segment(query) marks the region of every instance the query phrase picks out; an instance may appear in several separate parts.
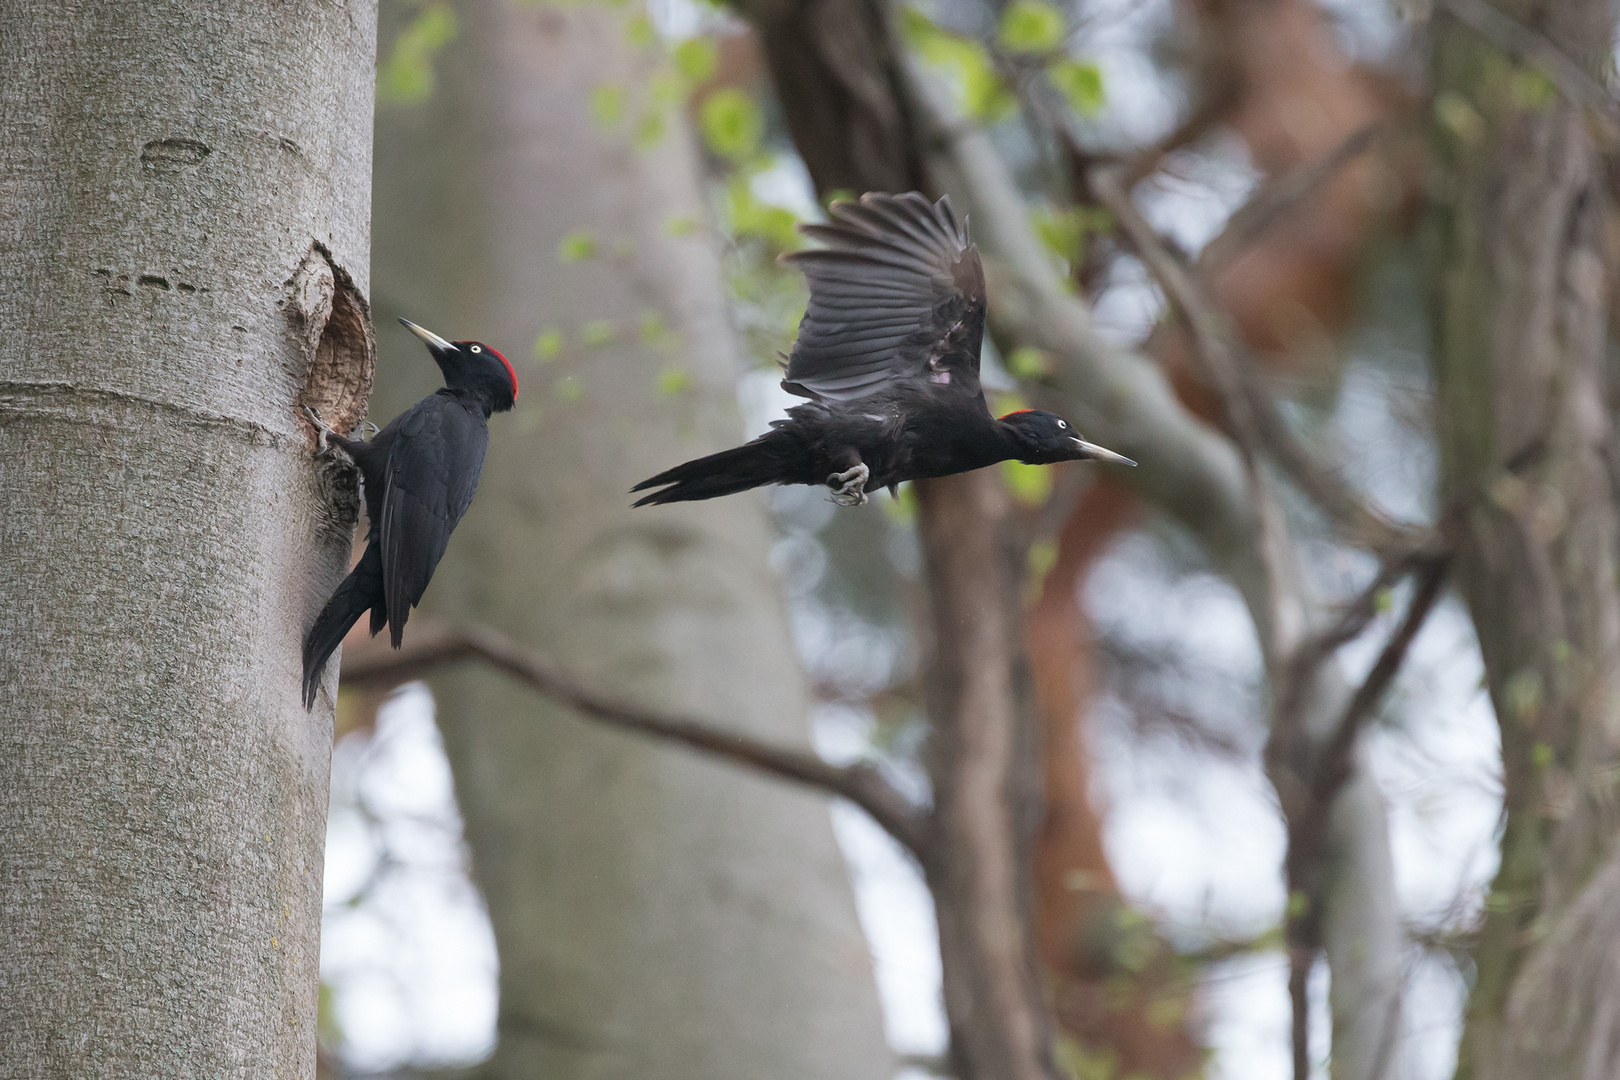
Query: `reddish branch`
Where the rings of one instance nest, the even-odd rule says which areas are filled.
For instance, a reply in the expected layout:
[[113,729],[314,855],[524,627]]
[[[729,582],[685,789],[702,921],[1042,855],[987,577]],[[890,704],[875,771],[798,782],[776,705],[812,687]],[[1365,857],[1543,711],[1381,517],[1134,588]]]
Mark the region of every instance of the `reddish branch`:
[[926,861],[927,821],[872,764],[832,765],[806,751],[770,745],[743,734],[721,729],[703,720],[669,715],[610,698],[589,690],[494,629],[479,626],[445,627],[417,628],[401,650],[367,650],[345,657],[340,674],[345,685],[391,685],[422,676],[434,666],[473,659],[489,664],[532,689],[610,727],[668,741],[845,798],[860,807],[922,861]]

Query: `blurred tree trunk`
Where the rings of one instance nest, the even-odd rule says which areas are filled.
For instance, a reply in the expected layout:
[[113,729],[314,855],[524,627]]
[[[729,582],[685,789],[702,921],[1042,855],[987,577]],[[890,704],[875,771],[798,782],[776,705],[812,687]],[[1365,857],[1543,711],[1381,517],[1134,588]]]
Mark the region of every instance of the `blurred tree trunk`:
[[316,461],[295,402],[310,402],[345,429],[362,413],[372,374],[366,291],[375,8],[369,0],[296,7],[244,3],[112,5],[6,0],[0,13],[0,377],[0,927],[0,1077],[312,1076],[314,1067],[321,878],[331,730],[330,701],[311,714],[300,706],[300,637],[344,569],[356,507],[352,471]]
[[[804,745],[807,697],[766,553],[772,541],[758,496],[632,511],[631,484],[669,465],[740,441],[735,394],[738,361],[698,185],[699,167],[681,115],[656,84],[670,74],[633,13],[605,5],[548,6],[496,3],[461,6],[461,33],[437,64],[438,88],[422,108],[384,110],[378,138],[379,293],[386,315],[404,314],[450,337],[478,337],[508,352],[523,383],[516,413],[498,418],[479,496],[456,536],[427,599],[433,612],[490,623],[557,659],[589,685],[671,711],[693,713],[781,743]],[[867,953],[824,801],[765,777],[584,724],[492,671],[469,669],[432,680],[468,836],[501,953],[499,1044],[487,1071],[495,1077],[716,1079],[774,1077],[874,1080],[892,1073]],[[395,405],[433,385],[434,371],[413,342],[395,339]]]
[[[1571,934],[1573,925],[1593,929],[1590,910],[1620,905],[1614,873],[1594,874],[1611,849],[1616,829],[1615,767],[1620,756],[1620,626],[1614,477],[1606,459],[1614,438],[1608,401],[1608,302],[1613,263],[1604,230],[1609,206],[1604,162],[1588,118],[1536,68],[1515,63],[1498,44],[1446,15],[1435,15],[1431,68],[1435,99],[1432,145],[1436,167],[1430,218],[1438,412],[1445,503],[1456,516],[1460,584],[1476,624],[1503,746],[1506,817],[1499,868],[1474,954],[1477,973],[1460,1054],[1459,1075],[1484,1080],[1532,1075],[1550,1080],[1615,1076],[1620,1066],[1615,1036],[1620,994],[1611,975],[1620,944],[1614,935]],[[1498,1],[1496,6],[1528,35],[1532,27],[1599,82],[1609,70],[1614,15],[1608,0]]]

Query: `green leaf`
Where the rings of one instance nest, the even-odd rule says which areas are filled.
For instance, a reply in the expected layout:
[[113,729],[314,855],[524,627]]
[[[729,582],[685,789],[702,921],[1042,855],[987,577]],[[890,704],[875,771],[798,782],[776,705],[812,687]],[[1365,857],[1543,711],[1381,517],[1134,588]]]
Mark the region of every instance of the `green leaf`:
[[1048,78],[1077,114],[1087,116],[1095,113],[1105,104],[1105,93],[1101,69],[1094,63],[1065,59],[1050,64],[1047,69]]
[[701,231],[701,221],[693,215],[680,215],[669,219],[664,223],[664,232],[670,237],[682,237],[696,234]]
[[647,150],[656,146],[663,138],[667,131],[667,124],[661,112],[649,112],[641,118],[637,125],[633,138],[633,142],[637,150]]
[[1000,19],[999,38],[1001,45],[1010,51],[1021,52],[1049,52],[1061,44],[1067,31],[1065,16],[1059,8],[1048,0],[1016,0],[1004,9]]
[[656,28],[650,18],[643,14],[637,14],[629,20],[626,29],[627,39],[631,45],[637,48],[647,48],[656,42],[657,38]]
[[1052,492],[1052,481],[1050,471],[1045,467],[1012,460],[1002,462],[1003,478],[1009,490],[1017,501],[1029,506],[1043,506]]
[[598,320],[589,321],[581,328],[580,337],[582,342],[587,346],[598,347],[607,344],[614,336],[614,325],[610,320]]
[[1039,378],[1051,373],[1045,354],[1038,349],[1025,345],[1014,350],[1007,358],[1006,367],[1009,373],[1018,378]]
[[994,398],[994,411],[997,416],[1002,416],[1030,408],[1029,403],[1019,394],[1015,392],[998,392]]
[[756,102],[746,93],[736,88],[724,88],[710,95],[703,101],[699,114],[700,125],[706,143],[715,154],[739,164],[752,157],[758,150],[764,129],[763,113]]
[[902,9],[902,33],[925,62],[946,72],[952,79],[963,109],[973,119],[987,124],[1009,117],[1016,108],[1016,100],[997,75],[988,53],[980,43],[941,28],[916,9],[908,7]]
[[438,51],[456,36],[457,24],[454,12],[446,2],[434,2],[424,7],[396,37],[390,57],[377,68],[377,96],[379,103],[402,104],[416,104],[431,96],[434,85],[433,58]]
[[577,231],[566,236],[559,242],[558,253],[559,260],[566,263],[582,261],[595,255],[597,250],[597,242],[589,232]]
[[754,195],[747,178],[735,177],[727,187],[726,206],[731,232],[738,237],[758,237],[783,250],[792,250],[798,246],[799,238],[796,228],[799,219],[792,211],[785,208],[760,202]]
[[1546,111],[1558,100],[1559,94],[1555,84],[1541,69],[1531,66],[1522,66],[1514,69],[1510,82],[1510,99],[1516,107],[1531,111]]
[[686,369],[677,364],[671,364],[660,370],[657,383],[658,393],[662,396],[671,397],[676,396],[688,390],[693,384],[693,377]]
[[672,344],[679,335],[666,324],[661,313],[655,310],[649,310],[642,317],[638,331],[641,341],[649,345],[661,347]]
[[1437,96],[1434,102],[1435,115],[1441,126],[1447,129],[1462,143],[1476,145],[1484,140],[1486,125],[1484,119],[1467,98],[1456,92],[1448,90]]
[[712,39],[705,37],[693,37],[679,43],[673,50],[673,58],[677,68],[690,85],[696,85],[709,79],[716,69],[718,60],[718,48]]
[[536,337],[533,348],[535,358],[542,362],[548,362],[556,358],[561,351],[563,344],[563,334],[558,328],[549,328],[544,330]]
[[627,96],[624,87],[611,84],[604,84],[594,88],[589,94],[590,108],[593,119],[600,126],[606,128],[614,126],[623,118]]
[[881,504],[890,520],[897,525],[908,526],[914,522],[917,511],[917,499],[913,485],[908,481],[899,485],[896,497],[883,500]]
[[555,396],[562,402],[571,403],[581,400],[585,393],[585,386],[583,380],[574,375],[568,375],[558,380],[554,387]]
[[[1046,577],[1056,563],[1059,548],[1054,540],[1038,540],[1030,545],[1026,559],[1026,577],[1023,591],[1026,603],[1032,605],[1039,600]],[[1068,887],[1067,877],[1064,885]]]

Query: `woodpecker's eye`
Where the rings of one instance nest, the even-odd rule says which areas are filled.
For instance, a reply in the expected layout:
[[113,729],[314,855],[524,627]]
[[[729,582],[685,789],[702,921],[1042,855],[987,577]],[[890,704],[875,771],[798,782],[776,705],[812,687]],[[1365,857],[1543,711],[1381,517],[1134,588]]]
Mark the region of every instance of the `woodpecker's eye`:
[[1068,425],[1062,419],[1057,420],[1057,425],[1059,429],[1066,429]]
[[469,348],[471,352],[476,354],[482,352],[481,346],[477,345],[473,345]]

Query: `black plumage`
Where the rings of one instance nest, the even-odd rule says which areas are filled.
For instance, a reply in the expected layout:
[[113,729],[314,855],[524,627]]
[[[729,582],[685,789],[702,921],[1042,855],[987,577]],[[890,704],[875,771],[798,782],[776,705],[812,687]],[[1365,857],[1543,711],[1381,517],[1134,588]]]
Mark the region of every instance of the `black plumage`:
[[356,621],[369,610],[371,634],[388,625],[392,646],[398,649],[410,609],[420,601],[451,534],[473,499],[488,445],[487,420],[492,413],[511,409],[519,392],[515,372],[501,353],[478,342],[449,342],[401,318],[400,322],[425,342],[444,375],[445,387],[414,405],[366,441],[345,438],[330,429],[312,409],[311,418],[321,433],[321,451],[329,444],[342,448],[360,469],[369,522],[368,544],[360,561],[330,598],[305,638],[303,648],[303,700],[312,708],[326,661]]
[[684,463],[638,484],[633,491],[652,489],[635,506],[710,498],[768,484],[826,484],[842,506],[866,502],[866,489],[971,470],[1011,459],[1040,464],[1067,460],[1098,459],[1135,463],[1080,438],[1062,417],[1028,409],[997,419],[988,411],[980,384],[979,359],[986,313],[986,292],[980,259],[945,197],[933,204],[915,192],[899,195],[875,193],[832,205],[829,224],[800,227],[825,247],[783,256],[806,273],[811,297],[781,385],[808,402],[793,407],[766,434],[742,446]]

